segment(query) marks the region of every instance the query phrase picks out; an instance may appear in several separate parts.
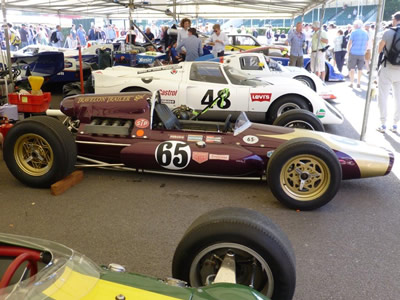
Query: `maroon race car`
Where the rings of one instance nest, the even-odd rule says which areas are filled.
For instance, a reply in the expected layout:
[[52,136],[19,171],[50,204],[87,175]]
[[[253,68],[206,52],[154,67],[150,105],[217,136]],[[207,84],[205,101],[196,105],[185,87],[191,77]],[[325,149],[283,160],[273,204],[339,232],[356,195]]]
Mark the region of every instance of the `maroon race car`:
[[130,93],[99,95],[88,94],[72,96],[63,100],[60,110],[68,117],[64,124],[51,117],[33,117],[17,123],[8,133],[4,142],[4,158],[11,173],[22,182],[33,187],[47,187],[69,174],[76,166],[76,158],[86,163],[79,167],[92,166],[109,167],[147,172],[206,177],[239,178],[248,177],[259,180],[266,176],[270,189],[277,199],[291,208],[305,210],[315,209],[326,204],[336,195],[342,179],[348,179],[387,175],[391,170],[394,160],[393,154],[385,149],[369,145],[363,142],[321,132],[251,123],[243,112],[232,124],[229,115],[225,122],[216,122],[192,120],[179,120],[165,104],[169,99],[161,99],[157,93],[136,92]]

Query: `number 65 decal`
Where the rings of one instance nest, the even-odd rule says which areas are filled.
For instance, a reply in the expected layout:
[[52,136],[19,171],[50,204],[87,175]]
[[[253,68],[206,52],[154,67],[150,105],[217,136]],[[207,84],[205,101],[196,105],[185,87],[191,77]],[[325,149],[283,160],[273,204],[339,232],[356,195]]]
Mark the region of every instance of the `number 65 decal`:
[[167,169],[173,170],[177,170],[184,169],[189,163],[191,159],[191,150],[189,145],[184,142],[176,141],[169,141],[161,143],[157,147],[155,153],[155,158],[158,164],[163,167]]

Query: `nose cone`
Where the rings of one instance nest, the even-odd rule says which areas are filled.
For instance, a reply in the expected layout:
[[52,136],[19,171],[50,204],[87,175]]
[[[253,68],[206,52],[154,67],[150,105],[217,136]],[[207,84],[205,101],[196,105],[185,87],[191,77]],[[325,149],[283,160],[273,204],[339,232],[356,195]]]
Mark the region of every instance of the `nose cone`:
[[75,104],[76,96],[71,96],[62,100],[62,101],[60,105],[60,110],[66,115],[70,117],[74,117],[75,115]]

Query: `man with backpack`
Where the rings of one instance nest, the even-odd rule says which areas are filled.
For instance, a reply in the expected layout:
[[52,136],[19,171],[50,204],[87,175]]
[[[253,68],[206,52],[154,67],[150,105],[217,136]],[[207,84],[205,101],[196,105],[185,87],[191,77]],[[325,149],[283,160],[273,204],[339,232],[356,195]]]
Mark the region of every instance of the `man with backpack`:
[[56,26],[56,30],[52,32],[50,39],[50,41],[54,47],[62,47],[64,43],[64,36],[62,32],[61,31],[61,27],[62,26],[58,25]]
[[11,51],[16,51],[18,50],[21,43],[21,41],[20,37],[16,31],[13,28],[12,24],[8,23],[7,25],[8,27],[10,43],[10,47]]
[[387,110],[387,100],[389,96],[390,89],[392,88],[393,92],[393,96],[395,103],[395,109],[393,123],[392,127],[390,129],[392,132],[397,133],[397,124],[400,119],[400,11],[397,11],[392,17],[393,26],[385,31],[379,44],[378,49],[379,53],[384,51],[384,60],[381,64],[378,74],[379,74],[379,87],[378,102],[380,113],[381,125],[377,130],[382,133],[385,133],[386,128]]

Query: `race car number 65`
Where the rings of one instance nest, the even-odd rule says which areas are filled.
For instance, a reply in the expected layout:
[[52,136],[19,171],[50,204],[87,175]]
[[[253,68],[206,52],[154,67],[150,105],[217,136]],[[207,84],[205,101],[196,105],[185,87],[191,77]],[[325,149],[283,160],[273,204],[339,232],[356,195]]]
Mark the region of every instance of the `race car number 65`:
[[169,141],[161,143],[157,147],[155,153],[155,158],[158,164],[163,167],[167,169],[173,170],[177,170],[184,169],[189,163],[191,159],[191,150],[189,145],[184,142],[176,141]]

